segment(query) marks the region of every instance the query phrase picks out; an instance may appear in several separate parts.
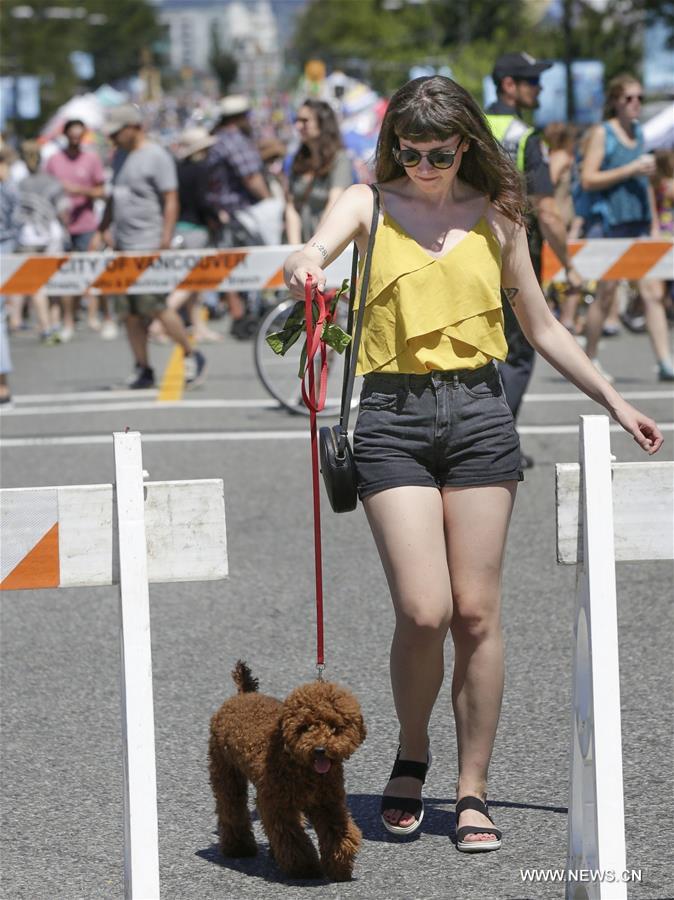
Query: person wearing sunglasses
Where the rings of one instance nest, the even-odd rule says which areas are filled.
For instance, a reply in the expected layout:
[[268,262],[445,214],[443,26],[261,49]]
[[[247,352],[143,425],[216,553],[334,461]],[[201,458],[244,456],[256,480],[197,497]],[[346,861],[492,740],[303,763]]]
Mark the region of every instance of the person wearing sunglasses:
[[[381,803],[381,822],[388,831],[403,836],[418,830],[423,818],[422,787],[430,761],[428,726],[444,677],[444,644],[450,632],[454,649],[452,698],[458,745],[456,796],[457,850],[464,852],[493,851],[501,847],[501,833],[491,820],[486,804],[488,771],[499,716],[504,679],[504,654],[500,618],[500,595],[505,542],[521,470],[519,441],[495,363],[507,355],[500,290],[505,290],[528,342],[579,388],[605,407],[649,455],[657,451],[663,440],[656,423],[631,407],[597,372],[575,340],[550,312],[531,264],[524,222],[524,201],[519,174],[491,132],[482,112],[470,94],[453,80],[436,75],[409,81],[392,96],[382,123],[374,164],[380,205],[356,369],[364,378],[353,442],[358,490],[387,578],[396,618],[389,666],[400,743]],[[303,299],[307,278],[323,290],[327,266],[354,240],[365,255],[374,211],[373,191],[369,185],[352,185],[343,192],[306,245],[286,258],[285,281],[294,298]]]
[[[538,108],[541,89],[540,79],[542,74],[552,63],[537,60],[525,52],[503,54],[496,60],[492,75],[498,99],[486,109],[488,122],[494,134],[525,178],[528,197],[532,212],[528,218],[529,248],[536,273],[540,282],[542,243],[547,240],[566,269],[568,282],[578,290],[582,281],[571,263],[567,250],[567,230],[554,196],[554,188],[547,159],[543,151],[542,137],[526,124],[520,116],[521,110]],[[524,337],[515,316],[509,308],[507,298],[504,298],[506,337],[509,349],[508,356],[500,368],[508,403],[516,419],[533,370],[535,353]],[[533,465],[533,458],[523,453],[522,466],[527,468]]]
[[[655,156],[645,152],[644,138],[639,121],[643,97],[642,87],[633,75],[625,73],[610,80],[607,90],[603,122],[591,131],[582,167],[582,187],[591,194],[590,213],[584,236],[588,238],[624,238],[659,237],[659,224],[654,189],[649,179],[656,171]],[[665,295],[663,282],[652,279],[643,279],[637,284],[645,310],[646,325],[658,366],[659,381],[674,382],[674,368],[669,344],[668,327],[664,303]],[[596,300],[588,310],[586,321],[586,352],[598,367],[597,351],[604,323],[615,301],[617,283],[613,281],[599,283]]]

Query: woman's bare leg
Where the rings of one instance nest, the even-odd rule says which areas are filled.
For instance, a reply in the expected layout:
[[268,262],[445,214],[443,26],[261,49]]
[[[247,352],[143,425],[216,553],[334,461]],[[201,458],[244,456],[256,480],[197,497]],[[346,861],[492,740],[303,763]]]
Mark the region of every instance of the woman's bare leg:
[[586,315],[585,333],[586,341],[585,351],[590,359],[596,359],[599,341],[601,337],[603,326],[613,303],[616,291],[616,282],[598,282],[595,300],[589,306]]
[[665,295],[665,284],[662,280],[650,279],[642,279],[638,284],[640,293],[644,306],[647,330],[658,364],[671,364],[671,355],[669,343],[669,335],[664,303]]
[[[506,538],[518,482],[511,481],[496,485],[443,489],[444,522],[447,539],[447,553],[454,606],[451,625],[455,654],[452,694],[457,736],[459,772],[457,787],[457,800],[467,795],[486,798],[489,765],[500,712],[504,678],[503,644],[500,619],[500,604],[502,569]],[[490,826],[489,821],[479,813],[468,809],[460,817],[460,825]],[[493,840],[493,836],[485,833],[469,836],[467,840]]]
[[[426,762],[428,749],[428,723],[443,679],[444,669],[443,647],[451,616],[452,604],[443,521],[443,506],[441,494],[436,488],[405,486],[380,492],[366,499],[364,506],[379,552],[391,592],[396,618],[396,625],[391,649],[390,664],[392,688],[400,729],[401,758]],[[419,798],[421,788],[418,780],[404,777],[391,780],[384,791],[385,795]],[[386,819],[393,825],[408,826],[415,817],[398,809],[386,812]]]
[[50,331],[51,325],[49,299],[47,294],[44,288],[39,288],[32,296],[32,301],[37,322],[40,334],[46,334]]

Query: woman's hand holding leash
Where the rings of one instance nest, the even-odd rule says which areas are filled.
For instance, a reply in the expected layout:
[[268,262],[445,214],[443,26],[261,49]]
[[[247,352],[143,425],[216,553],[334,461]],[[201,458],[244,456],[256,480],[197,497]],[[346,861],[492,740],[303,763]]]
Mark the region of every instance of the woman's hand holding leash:
[[294,299],[301,300],[305,298],[305,286],[309,278],[311,280],[312,292],[321,291],[325,290],[327,278],[326,273],[317,265],[304,261],[291,271],[287,284],[291,295]]

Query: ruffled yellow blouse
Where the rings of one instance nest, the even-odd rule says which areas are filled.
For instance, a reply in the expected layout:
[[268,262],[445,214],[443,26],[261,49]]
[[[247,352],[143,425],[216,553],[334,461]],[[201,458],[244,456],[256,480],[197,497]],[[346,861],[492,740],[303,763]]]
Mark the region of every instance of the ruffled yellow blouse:
[[439,258],[432,257],[385,212],[376,232],[356,374],[366,374],[373,371],[422,374],[432,370],[475,369],[494,359],[504,360],[507,353],[500,295],[501,273],[501,248],[484,216],[456,245]]

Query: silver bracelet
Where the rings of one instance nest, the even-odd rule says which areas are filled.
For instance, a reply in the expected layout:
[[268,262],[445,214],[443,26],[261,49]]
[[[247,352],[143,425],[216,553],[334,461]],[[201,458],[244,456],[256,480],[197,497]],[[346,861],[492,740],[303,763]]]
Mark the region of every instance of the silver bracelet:
[[313,241],[310,246],[314,247],[319,251],[324,261],[328,256],[328,251],[322,243]]

